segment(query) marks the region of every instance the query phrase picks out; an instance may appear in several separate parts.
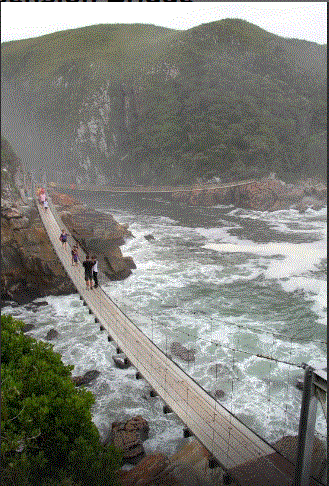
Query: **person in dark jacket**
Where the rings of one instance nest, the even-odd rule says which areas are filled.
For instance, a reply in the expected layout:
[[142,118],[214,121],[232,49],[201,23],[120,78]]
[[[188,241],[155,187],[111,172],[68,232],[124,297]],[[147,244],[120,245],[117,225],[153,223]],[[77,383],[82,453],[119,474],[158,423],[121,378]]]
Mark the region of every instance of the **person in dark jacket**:
[[67,240],[68,234],[66,233],[64,229],[62,229],[61,233],[59,238],[62,243],[62,248],[63,246],[66,250]]
[[98,286],[98,262],[95,255],[92,257],[93,265],[92,270],[93,272],[94,288],[97,288]]
[[89,255],[89,254],[86,255],[86,259],[83,263],[84,269],[85,269],[85,273],[86,289],[92,289],[92,270],[94,263],[91,259]]

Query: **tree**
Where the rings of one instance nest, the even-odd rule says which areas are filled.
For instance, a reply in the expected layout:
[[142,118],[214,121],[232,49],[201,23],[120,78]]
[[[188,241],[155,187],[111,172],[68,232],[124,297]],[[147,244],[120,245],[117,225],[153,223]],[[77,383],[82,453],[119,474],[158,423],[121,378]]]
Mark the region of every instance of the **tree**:
[[115,471],[121,466],[121,453],[112,447],[105,448],[101,445],[98,431],[91,419],[90,407],[94,402],[94,395],[84,389],[76,389],[70,376],[73,366],[63,365],[59,354],[54,352],[50,344],[36,341],[22,332],[23,323],[14,319],[9,315],[2,315],[1,320],[1,384],[2,388],[1,401],[1,429],[2,433],[1,450],[1,473],[3,486],[51,486],[58,483],[66,486],[117,485]]

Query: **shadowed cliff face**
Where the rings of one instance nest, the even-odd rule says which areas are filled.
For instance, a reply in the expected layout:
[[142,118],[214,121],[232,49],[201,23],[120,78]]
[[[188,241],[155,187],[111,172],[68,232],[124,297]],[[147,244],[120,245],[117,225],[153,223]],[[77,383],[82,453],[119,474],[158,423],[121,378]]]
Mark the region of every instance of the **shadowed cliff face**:
[[[208,179],[214,176],[244,178],[276,171],[281,179],[290,174],[326,177],[326,149],[323,136],[326,130],[326,46],[275,36],[254,25],[235,19],[226,19],[181,32],[148,25],[100,25],[60,32],[39,38],[2,44],[2,75],[18,89],[20,98],[19,127],[10,128],[14,112],[10,89],[6,88],[3,93],[6,109],[4,124],[14,139],[21,129],[27,141],[31,136],[31,125],[35,124],[37,134],[27,149],[29,162],[33,167],[40,163],[47,171],[48,177],[57,181],[81,184],[86,182],[123,184],[140,183],[178,183],[191,182],[197,177]],[[311,153],[317,152],[317,164]]]

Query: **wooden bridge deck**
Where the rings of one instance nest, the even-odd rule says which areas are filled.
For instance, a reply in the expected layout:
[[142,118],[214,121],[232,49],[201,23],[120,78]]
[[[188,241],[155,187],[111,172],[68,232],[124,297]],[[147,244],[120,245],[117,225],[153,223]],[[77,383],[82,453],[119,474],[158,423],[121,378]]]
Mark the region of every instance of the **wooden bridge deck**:
[[[145,379],[164,401],[214,457],[223,468],[232,473],[232,477],[242,486],[252,485],[287,486],[291,484],[291,464],[281,456],[268,444],[237,419],[203,389],[158,348],[120,309],[100,287],[92,290],[85,290],[84,271],[80,261],[78,267],[72,267],[70,247],[63,249],[59,240],[60,228],[49,208],[47,213],[38,205],[41,217],[52,244],[68,275],[90,311],[98,320],[129,360],[139,371]],[[254,474],[252,483],[250,479],[252,471]]]

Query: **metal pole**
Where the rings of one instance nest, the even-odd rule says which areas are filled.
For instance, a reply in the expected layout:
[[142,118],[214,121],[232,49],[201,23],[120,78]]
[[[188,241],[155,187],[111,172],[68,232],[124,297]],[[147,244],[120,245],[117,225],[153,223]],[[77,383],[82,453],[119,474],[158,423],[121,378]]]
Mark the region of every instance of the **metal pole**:
[[306,365],[304,377],[304,383],[300,417],[298,441],[297,456],[293,486],[309,486],[310,476],[311,462],[313,447],[315,424],[316,418],[317,402],[313,382],[313,368]]

